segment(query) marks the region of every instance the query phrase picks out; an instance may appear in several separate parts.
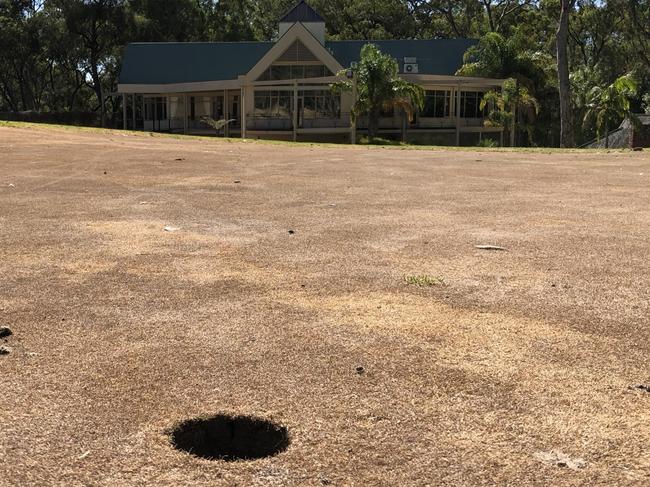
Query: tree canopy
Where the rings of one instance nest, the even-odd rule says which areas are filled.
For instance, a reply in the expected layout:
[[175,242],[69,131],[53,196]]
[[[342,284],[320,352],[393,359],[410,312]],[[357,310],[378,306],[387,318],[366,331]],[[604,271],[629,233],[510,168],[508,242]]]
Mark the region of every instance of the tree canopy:
[[[377,136],[378,123],[382,112],[401,110],[411,119],[416,110],[424,108],[424,90],[417,85],[408,82],[399,77],[399,68],[397,62],[391,57],[381,52],[379,48],[373,44],[369,43],[362,48],[359,62],[352,74],[352,81],[345,81],[334,85],[334,89],[341,89],[350,91],[357,90],[356,102],[352,109],[352,117],[367,116],[369,133],[370,138]],[[346,75],[345,71],[341,75]]]
[[[311,5],[326,19],[330,39],[475,38],[480,42],[467,53],[460,74],[514,79],[539,103],[539,114],[532,130],[532,143],[539,145],[560,145],[560,95],[569,93],[570,121],[578,145],[596,136],[596,126],[582,124],[590,91],[595,87],[605,89],[626,73],[631,73],[638,84],[637,93],[629,98],[631,112],[642,112],[649,103],[647,95],[650,90],[650,0],[310,0]],[[0,0],[0,111],[71,111],[105,113],[108,120],[120,115],[119,101],[109,97],[115,91],[121,58],[125,43],[139,41],[218,41],[273,40],[277,34],[277,22],[282,13],[295,4],[293,0]],[[565,78],[557,47],[562,5],[566,5],[566,63],[568,67],[568,86]],[[613,126],[622,120],[615,115],[609,123]]]

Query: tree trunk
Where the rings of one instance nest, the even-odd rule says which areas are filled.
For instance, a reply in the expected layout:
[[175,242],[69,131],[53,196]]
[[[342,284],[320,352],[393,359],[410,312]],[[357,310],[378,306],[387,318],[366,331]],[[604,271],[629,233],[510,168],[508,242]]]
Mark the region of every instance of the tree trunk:
[[512,112],[512,122],[510,130],[510,145],[511,147],[515,147],[516,143],[516,129],[517,123],[516,119],[517,113],[516,106],[514,106]]
[[606,119],[605,124],[605,148],[608,149],[609,147],[609,131],[608,122]]
[[568,51],[567,53],[569,17],[576,0],[561,0],[561,10],[558,29],[556,35],[557,61],[560,104],[560,147],[573,147],[574,143],[573,124],[573,119],[571,107],[571,90],[569,76]]
[[100,115],[100,126],[103,127],[105,126],[105,103],[104,96],[98,71],[94,64],[91,75],[93,82],[92,88],[97,98],[99,103]]
[[369,112],[368,127],[368,131],[369,139],[373,139],[376,137],[379,123],[379,119],[380,113],[378,110],[372,110]]

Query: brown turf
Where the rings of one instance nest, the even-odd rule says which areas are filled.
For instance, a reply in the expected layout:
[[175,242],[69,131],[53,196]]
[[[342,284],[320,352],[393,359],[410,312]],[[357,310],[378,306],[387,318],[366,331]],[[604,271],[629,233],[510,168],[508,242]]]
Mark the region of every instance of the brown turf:
[[[377,485],[647,485],[650,475],[650,393],[628,386],[650,383],[650,153],[530,153],[474,151],[411,151],[381,148],[297,146],[153,137],[137,134],[79,132],[61,129],[0,127],[0,324],[14,330],[5,344],[12,352],[0,357],[0,485]],[[289,428],[290,448],[276,456],[249,462],[213,462],[172,449],[166,432],[180,420],[220,413],[263,417]],[[588,463],[576,471],[544,462],[553,450]],[[433,286],[406,285],[405,276],[433,277]],[[478,250],[474,245],[502,245],[506,252]]]

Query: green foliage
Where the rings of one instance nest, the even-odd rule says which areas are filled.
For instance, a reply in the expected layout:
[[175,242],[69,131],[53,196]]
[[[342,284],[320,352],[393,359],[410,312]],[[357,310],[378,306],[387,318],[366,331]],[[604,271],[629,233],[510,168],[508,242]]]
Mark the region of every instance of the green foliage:
[[390,146],[401,146],[405,145],[403,142],[395,140],[379,137],[374,137],[372,138],[364,136],[359,139],[358,144],[363,145],[367,145]]
[[604,130],[606,138],[606,148],[608,145],[608,136],[610,128],[617,122],[621,121],[625,118],[629,118],[634,121],[635,118],[631,111],[631,104],[630,99],[637,95],[638,87],[638,82],[631,74],[627,74],[616,79],[613,83],[604,87],[596,86],[591,89],[587,97],[586,111],[583,122],[585,125],[590,124],[595,124],[597,136],[599,140]]
[[403,277],[405,284],[420,287],[429,287],[446,284],[443,278],[429,275],[411,275]]
[[483,138],[477,145],[478,147],[493,148],[494,148],[499,146],[497,141],[493,139],[487,138]]
[[[123,46],[130,41],[265,41],[277,38],[277,20],[297,0],[0,0],[0,111],[23,110],[105,112],[107,120],[121,117],[120,99],[109,96],[115,91]],[[326,18],[329,39],[479,38],[480,42],[469,50],[458,74],[506,79],[513,78],[538,101],[540,112],[536,119],[532,108],[519,109],[516,121],[538,145],[558,145],[558,79],[555,44],[559,15],[559,1],[541,2],[526,0],[310,0],[310,4]],[[638,83],[638,95],[629,96],[630,111],[650,110],[650,101],[640,95],[650,92],[650,0],[579,0],[570,13],[568,48],[574,118],[581,122],[588,110],[592,88],[605,86],[625,73],[634,72]],[[417,107],[418,94],[399,88],[388,105],[400,107],[400,101],[411,101],[402,107],[410,111]],[[579,144],[594,135],[596,118],[586,124],[574,123]],[[377,104],[368,95],[366,107],[359,106],[359,113],[367,115]],[[493,116],[490,123],[509,123],[506,113]],[[534,118],[536,122],[529,131],[525,126]],[[390,63],[375,66],[384,70]],[[621,117],[615,115],[610,123],[614,123]]]
[[231,123],[235,122],[235,119],[225,120],[227,119],[216,120],[211,117],[207,116],[203,116],[200,121],[205,124],[211,127],[215,130],[217,134],[227,126]]
[[508,129],[511,139],[511,145],[515,145],[517,127],[521,126],[528,135],[529,144],[533,145],[532,132],[534,117],[539,113],[539,104],[536,98],[531,95],[526,87],[522,86],[513,77],[504,81],[501,91],[494,90],[487,92],[482,99],[480,106],[482,110],[488,107],[488,113],[485,126],[500,126]]
[[548,77],[548,67],[553,65],[553,59],[548,55],[527,49],[519,36],[506,37],[495,32],[490,32],[481,38],[478,43],[465,53],[463,65],[456,74],[460,76],[497,78],[498,79],[513,78],[531,89],[546,84]]
[[[352,116],[356,118],[363,116],[368,116],[369,133],[370,137],[376,137],[378,122],[382,111],[394,109],[403,110],[411,120],[416,110],[424,107],[424,90],[419,86],[404,80],[399,75],[399,68],[395,59],[384,53],[374,44],[365,44],[361,50],[360,60],[354,74],[355,79],[342,81],[333,85],[334,90],[354,91],[356,82],[357,97],[352,109]],[[345,76],[347,71],[342,71],[339,76]]]

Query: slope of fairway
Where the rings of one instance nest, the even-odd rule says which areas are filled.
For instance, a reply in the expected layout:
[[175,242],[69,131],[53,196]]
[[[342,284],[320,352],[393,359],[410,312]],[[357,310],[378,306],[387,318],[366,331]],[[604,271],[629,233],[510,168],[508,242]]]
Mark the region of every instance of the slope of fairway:
[[[650,468],[650,392],[634,386],[650,383],[650,154],[642,153],[573,152],[409,151],[390,148],[328,147],[158,137],[120,132],[100,132],[18,126],[0,128],[0,326],[9,326],[14,334],[0,341],[10,353],[0,356],[0,485],[364,485],[649,485]],[[219,413],[262,417],[287,428],[290,442],[278,455],[251,461],[210,461],[173,449],[167,432],[181,420]],[[476,245],[498,245],[506,251],[479,250]]]

